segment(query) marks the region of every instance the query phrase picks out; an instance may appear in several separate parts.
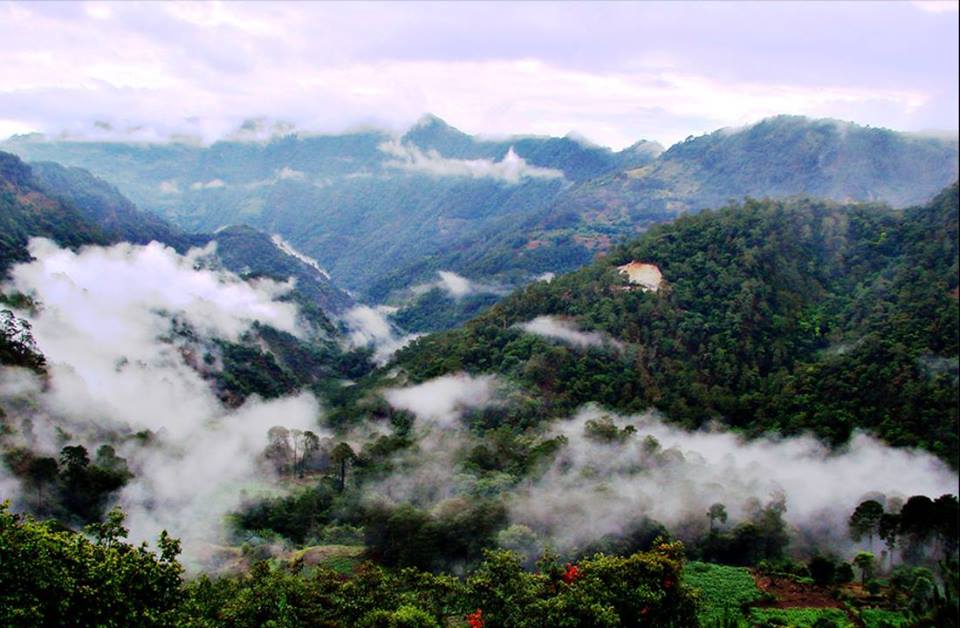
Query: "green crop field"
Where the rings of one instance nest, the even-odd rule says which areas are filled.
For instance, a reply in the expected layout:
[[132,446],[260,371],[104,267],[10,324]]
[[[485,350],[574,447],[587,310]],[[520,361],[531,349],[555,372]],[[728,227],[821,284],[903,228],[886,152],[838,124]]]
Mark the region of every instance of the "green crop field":
[[871,609],[863,609],[860,613],[860,617],[866,628],[896,628],[905,627],[910,624],[909,620],[900,613],[887,610],[869,608]]
[[842,610],[834,608],[752,608],[750,614],[750,622],[752,626],[782,626],[786,628],[812,628],[819,619],[825,619],[832,620],[838,628],[854,628],[853,624]]
[[726,566],[709,563],[691,562],[685,568],[683,578],[684,583],[699,590],[702,603],[699,618],[702,625],[708,626],[721,623],[726,617],[742,617],[740,610],[742,605],[759,599],[761,594],[751,574],[746,568]]

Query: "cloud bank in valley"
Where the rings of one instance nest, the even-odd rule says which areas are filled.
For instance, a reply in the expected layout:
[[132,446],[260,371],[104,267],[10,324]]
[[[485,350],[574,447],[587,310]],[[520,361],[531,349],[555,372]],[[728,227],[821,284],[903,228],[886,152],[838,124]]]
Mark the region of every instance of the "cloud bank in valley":
[[231,273],[201,268],[200,261],[215,250],[211,247],[181,255],[159,244],[84,248],[79,252],[62,249],[48,240],[33,239],[29,250],[35,261],[13,267],[9,287],[34,297],[40,306],[34,311],[18,313],[31,323],[37,344],[48,360],[49,383],[44,387],[22,371],[5,369],[0,388],[5,407],[17,409],[17,398],[34,398],[30,413],[39,448],[54,456],[59,446],[55,427],[62,427],[92,452],[112,434],[124,435],[147,429],[155,435],[147,444],[131,438],[117,444],[118,453],[127,458],[136,477],[122,490],[118,503],[126,510],[133,540],[153,539],[162,528],[184,538],[188,551],[191,539],[217,539],[222,515],[240,503],[239,485],[263,476],[256,457],[266,444],[266,431],[273,425],[315,430],[321,409],[310,393],[268,401],[252,398],[236,410],[223,406],[201,373],[218,369],[214,339],[237,340],[256,321],[299,335],[296,306],[277,300],[290,286],[272,281],[244,282]]
[[417,338],[421,334],[412,334],[402,335],[388,319],[388,315],[396,309],[388,306],[379,306],[357,305],[344,313],[341,319],[349,330],[347,338],[349,346],[356,348],[373,348],[373,361],[379,365],[383,365],[399,350]]
[[[752,507],[783,496],[786,504],[785,522],[800,534],[794,537],[794,548],[803,549],[807,540],[829,541],[832,547],[848,547],[847,518],[860,501],[874,494],[905,498],[917,494],[932,496],[956,492],[957,474],[930,453],[891,447],[868,435],[857,432],[846,447],[833,452],[811,436],[746,440],[729,431],[690,431],[669,424],[655,413],[622,417],[588,404],[573,417],[558,420],[543,428],[540,438],[562,438],[558,452],[546,467],[515,486],[503,485],[511,522],[531,529],[539,540],[563,551],[578,549],[606,536],[617,538],[628,535],[647,519],[658,521],[682,538],[694,538],[706,532],[708,508],[716,502],[726,505],[731,526],[748,519]],[[416,447],[397,456],[395,473],[370,489],[370,496],[432,508],[453,497],[472,497],[480,478],[463,466],[464,456],[478,442],[460,421],[466,411],[504,402],[503,384],[491,376],[448,375],[414,386],[384,391],[388,403],[416,415]],[[588,426],[615,426],[622,437],[609,439],[597,436]]]
[[539,167],[530,165],[511,148],[500,161],[485,159],[459,159],[443,157],[438,151],[432,149],[424,151],[415,146],[391,140],[380,145],[380,150],[393,158],[385,163],[385,167],[442,177],[447,176],[474,178],[488,178],[515,185],[525,178],[552,179],[562,179],[564,175],[560,170]]
[[[561,547],[581,546],[604,535],[623,536],[645,516],[677,529],[686,527],[703,532],[707,524],[706,512],[713,503],[725,503],[733,522],[744,519],[750,499],[764,503],[782,493],[786,500],[785,520],[789,525],[830,536],[835,548],[848,543],[846,521],[853,509],[865,496],[874,492],[905,497],[917,494],[933,496],[956,492],[957,474],[930,453],[893,448],[865,434],[856,433],[847,447],[833,453],[813,437],[743,439],[730,431],[689,431],[670,425],[654,414],[626,417],[607,414],[595,407],[585,407],[575,416],[552,426],[551,435],[565,437],[566,443],[548,469],[540,477],[523,483],[511,500],[511,517],[552,539]],[[589,421],[608,421],[619,427],[634,426],[637,432],[620,442],[592,439],[586,431]]]

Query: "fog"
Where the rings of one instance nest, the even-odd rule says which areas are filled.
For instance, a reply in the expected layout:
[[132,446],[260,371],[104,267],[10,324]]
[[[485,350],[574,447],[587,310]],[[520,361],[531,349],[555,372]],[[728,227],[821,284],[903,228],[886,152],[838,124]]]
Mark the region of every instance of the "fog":
[[440,377],[411,387],[387,389],[383,394],[386,400],[396,408],[415,414],[413,430],[416,442],[410,449],[399,452],[393,459],[394,470],[388,477],[367,487],[366,498],[394,503],[411,503],[419,506],[430,507],[457,495],[468,494],[476,482],[476,478],[457,469],[464,449],[473,441],[461,419],[465,411],[498,405],[503,385],[493,376],[475,376],[459,373]]
[[[802,542],[813,541],[837,549],[849,546],[847,518],[859,502],[874,494],[905,498],[918,493],[934,497],[956,491],[958,475],[939,459],[926,452],[891,447],[866,434],[856,432],[847,446],[833,452],[811,436],[746,440],[727,430],[689,431],[670,425],[656,413],[622,417],[588,404],[574,416],[548,423],[539,438],[563,437],[565,443],[546,467],[505,492],[514,531],[532,530],[538,548],[545,542],[562,551],[573,551],[605,536],[625,537],[646,518],[658,521],[680,536],[691,539],[707,532],[709,507],[716,502],[725,504],[732,527],[747,518],[752,508],[783,496],[786,504],[785,522],[795,532],[793,549],[803,549]],[[385,397],[393,406],[416,414],[418,444],[397,458],[398,472],[370,490],[395,502],[408,501],[427,508],[456,495],[469,497],[479,479],[463,469],[462,460],[477,441],[461,423],[465,410],[503,403],[503,384],[492,378],[460,374],[438,378],[412,387],[384,391]],[[589,423],[616,427],[620,436],[608,440],[588,433]]]
[[[62,249],[48,240],[36,239],[29,244],[33,261],[13,268],[7,289],[31,295],[39,305],[35,311],[16,312],[31,323],[38,347],[47,358],[49,378],[46,382],[21,369],[4,369],[0,382],[0,396],[8,413],[30,417],[32,447],[53,457],[64,444],[83,444],[92,455],[98,446],[109,440],[128,461],[135,477],[119,494],[118,503],[126,510],[132,541],[153,540],[162,528],[183,539],[188,555],[193,541],[218,541],[223,515],[238,506],[245,488],[252,488],[270,472],[259,467],[258,456],[267,443],[266,432],[273,425],[318,431],[319,403],[309,393],[268,401],[252,397],[237,409],[228,408],[216,397],[206,376],[220,368],[214,339],[237,341],[255,320],[299,336],[296,306],[278,300],[291,286],[273,281],[244,282],[231,273],[204,269],[200,262],[215,251],[210,247],[183,255],[159,244],[84,248],[79,252]],[[131,434],[147,430],[154,435],[148,439],[132,438]],[[12,489],[8,479],[0,478],[5,495]]]
[[[724,503],[733,523],[744,519],[750,499],[766,502],[782,493],[786,499],[785,521],[793,527],[819,530],[834,547],[847,544],[847,518],[864,496],[873,492],[906,497],[916,494],[935,496],[956,492],[957,474],[930,453],[890,447],[864,433],[856,433],[844,449],[832,452],[813,437],[743,439],[728,431],[689,431],[666,424],[657,414],[623,417],[608,414],[595,407],[585,407],[573,418],[556,423],[549,433],[564,436],[568,441],[545,474],[522,485],[511,500],[512,518],[552,538],[561,547],[572,547],[606,535],[622,535],[644,515],[675,529],[682,526],[705,530],[710,504]],[[588,422],[605,419],[620,427],[633,426],[637,431],[622,442],[602,442],[590,438],[585,431]]]
[[383,365],[391,358],[394,353],[416,339],[421,334],[402,334],[386,317],[396,309],[389,306],[379,306],[357,305],[344,313],[341,319],[346,325],[349,331],[347,338],[348,346],[355,348],[368,348],[373,350],[373,361],[378,365]]
[[583,331],[578,328],[574,321],[552,316],[540,316],[517,326],[525,332],[565,343],[578,348],[598,347],[606,345],[613,346],[619,346],[618,342],[607,335],[596,331]]

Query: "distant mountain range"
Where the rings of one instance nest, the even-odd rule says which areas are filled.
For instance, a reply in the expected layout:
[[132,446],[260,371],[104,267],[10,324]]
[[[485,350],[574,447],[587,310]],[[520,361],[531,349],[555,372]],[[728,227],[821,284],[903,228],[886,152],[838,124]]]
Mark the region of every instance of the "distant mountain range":
[[[841,201],[878,201],[898,206],[922,203],[958,177],[957,139],[922,137],[843,122],[780,116],[740,129],[726,129],[684,141],[665,150],[656,143],[642,141],[618,153],[574,138],[518,137],[492,141],[462,133],[433,116],[426,116],[400,138],[377,130],[335,135],[287,135],[260,142],[224,141],[209,146],[48,140],[31,135],[12,138],[0,146],[30,161],[48,160],[85,168],[114,185],[139,206],[168,219],[187,232],[209,232],[231,225],[247,225],[282,238],[327,269],[335,283],[370,301],[402,305],[399,317],[425,330],[453,325],[491,302],[490,292],[475,291],[463,296],[416,290],[411,303],[410,288],[435,283],[438,271],[451,271],[505,292],[548,272],[564,272],[580,267],[616,243],[681,214],[721,204],[729,199],[806,195]],[[443,322],[431,328],[430,318]]]
[[156,240],[181,252],[215,243],[217,265],[246,279],[265,277],[283,282],[294,279],[294,288],[283,297],[297,304],[305,325],[312,332],[305,340],[261,326],[241,344],[223,347],[227,363],[220,386],[225,399],[233,404],[253,392],[265,397],[280,395],[297,386],[318,386],[366,370],[366,352],[353,355],[346,348],[340,316],[356,304],[350,295],[335,287],[326,275],[312,263],[288,251],[271,236],[248,226],[233,226],[211,234],[187,234],[156,215],[142,211],[108,183],[79,168],[68,168],[49,161],[27,165],[14,155],[0,151],[0,280],[14,264],[30,260],[27,244],[31,237],[46,237],[65,247],[77,249],[85,245],[109,245],[125,241],[142,245]]

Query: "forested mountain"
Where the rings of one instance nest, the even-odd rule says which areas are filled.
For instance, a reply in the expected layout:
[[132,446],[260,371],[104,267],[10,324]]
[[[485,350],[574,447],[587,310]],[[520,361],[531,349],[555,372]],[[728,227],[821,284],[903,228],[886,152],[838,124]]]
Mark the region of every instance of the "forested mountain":
[[[928,204],[899,212],[875,205],[839,205],[815,200],[753,201],[677,219],[674,223],[653,228],[640,239],[613,249],[607,257],[577,272],[546,282],[537,282],[508,298],[461,329],[423,338],[399,353],[395,364],[416,383],[457,371],[500,373],[519,383],[532,403],[523,414],[505,420],[533,422],[568,413],[589,400],[630,413],[654,405],[675,421],[694,427],[716,420],[752,435],[772,430],[787,434],[808,430],[837,445],[846,441],[854,429],[869,429],[896,445],[925,447],[957,465],[957,320],[957,184],[952,185]],[[647,292],[628,282],[616,268],[633,260],[658,266],[664,282],[659,292]],[[528,333],[521,326],[542,317],[552,317],[554,332]]]
[[[47,237],[63,247],[74,249],[87,245],[110,245],[118,243],[147,244],[154,240],[182,252],[215,244],[216,255],[203,260],[208,267],[226,269],[246,279],[268,278],[281,282],[293,281],[292,287],[281,300],[296,303],[305,325],[313,332],[306,341],[264,326],[240,343],[222,343],[224,369],[216,384],[233,404],[253,393],[270,398],[303,386],[324,385],[325,381],[364,371],[367,353],[345,353],[342,329],[336,319],[355,303],[351,297],[334,286],[317,265],[286,251],[268,235],[249,227],[232,227],[213,234],[187,234],[153,214],[140,210],[108,183],[79,168],[67,168],[49,161],[28,166],[14,155],[0,152],[0,186],[3,204],[0,215],[4,227],[0,242],[0,268],[5,274],[13,264],[30,260],[26,244],[31,237]],[[10,349],[5,335],[3,347]],[[32,364],[29,352],[24,359]]]
[[895,206],[922,203],[958,176],[957,142],[859,126],[836,121],[781,116],[741,129],[725,129],[677,144],[664,152],[656,143],[642,141],[618,153],[571,138],[516,137],[493,141],[464,134],[434,116],[427,116],[400,138],[374,130],[335,135],[285,135],[263,142],[228,140],[206,146],[185,143],[135,144],[58,140],[29,136],[10,139],[2,147],[30,160],[50,160],[82,167],[111,182],[143,208],[166,217],[190,232],[209,232],[225,226],[245,224],[280,236],[321,264],[339,286],[355,291],[365,300],[402,306],[397,320],[427,331],[452,326],[495,300],[496,289],[464,298],[460,295],[409,293],[409,289],[435,282],[438,271],[452,271],[505,292],[544,273],[565,272],[579,267],[620,241],[684,213],[717,206],[732,198],[804,195],[841,201],[881,201]]
[[296,279],[298,292],[302,293],[314,307],[332,314],[338,314],[353,304],[353,300],[344,292],[336,288],[325,274],[308,261],[287,253],[268,235],[248,227],[225,229],[214,234],[186,233],[154,214],[140,210],[113,186],[82,168],[68,168],[52,162],[39,162],[28,166],[9,153],[0,153],[4,166],[0,179],[8,192],[9,209],[2,217],[10,221],[10,251],[11,259],[24,260],[28,236],[47,236],[66,246],[123,242],[142,244],[157,241],[172,247],[182,253],[192,247],[201,247],[215,241],[219,258],[225,268],[242,275],[272,277],[285,281],[290,278]]
[[75,207],[47,195],[35,179],[30,168],[14,155],[0,152],[0,227],[0,272],[5,273],[12,264],[29,258],[26,246],[30,237],[39,236],[50,238],[65,246],[79,246],[85,244],[103,244],[110,240],[101,229],[87,221]]
[[[18,229],[9,263],[26,261],[25,237],[40,233],[71,247],[158,234],[179,248],[217,243],[216,258],[194,252],[184,260],[155,245],[139,273],[178,259],[166,302],[142,291],[132,305],[111,282],[156,282],[158,278],[57,269],[50,301],[7,291],[0,358],[0,489],[14,498],[14,509],[57,521],[45,524],[0,506],[0,587],[0,617],[6,623],[131,623],[149,625],[505,626],[582,625],[768,625],[782,617],[817,616],[803,625],[882,625],[878,620],[936,625],[955,615],[956,479],[958,380],[958,188],[955,183],[928,203],[903,210],[802,198],[737,202],[658,225],[576,272],[533,281],[460,328],[414,341],[383,368],[370,372],[369,351],[348,352],[336,316],[355,303],[330,285],[319,265],[254,227],[233,225],[209,235],[184,233],[140,212],[107,184],[83,172],[43,164],[35,174],[14,157],[3,162],[5,216]],[[122,540],[127,533],[115,502],[128,509],[133,539],[167,530],[184,539],[184,566],[222,575],[184,578],[177,541],[162,533],[156,554]],[[97,264],[113,256],[129,264],[145,247],[95,248]],[[777,607],[785,594],[824,605],[816,610]],[[453,277],[419,297],[432,300],[444,289],[471,292]],[[293,302],[305,331],[275,308]],[[875,558],[874,536],[887,548]],[[294,292],[276,290],[293,277]]]

